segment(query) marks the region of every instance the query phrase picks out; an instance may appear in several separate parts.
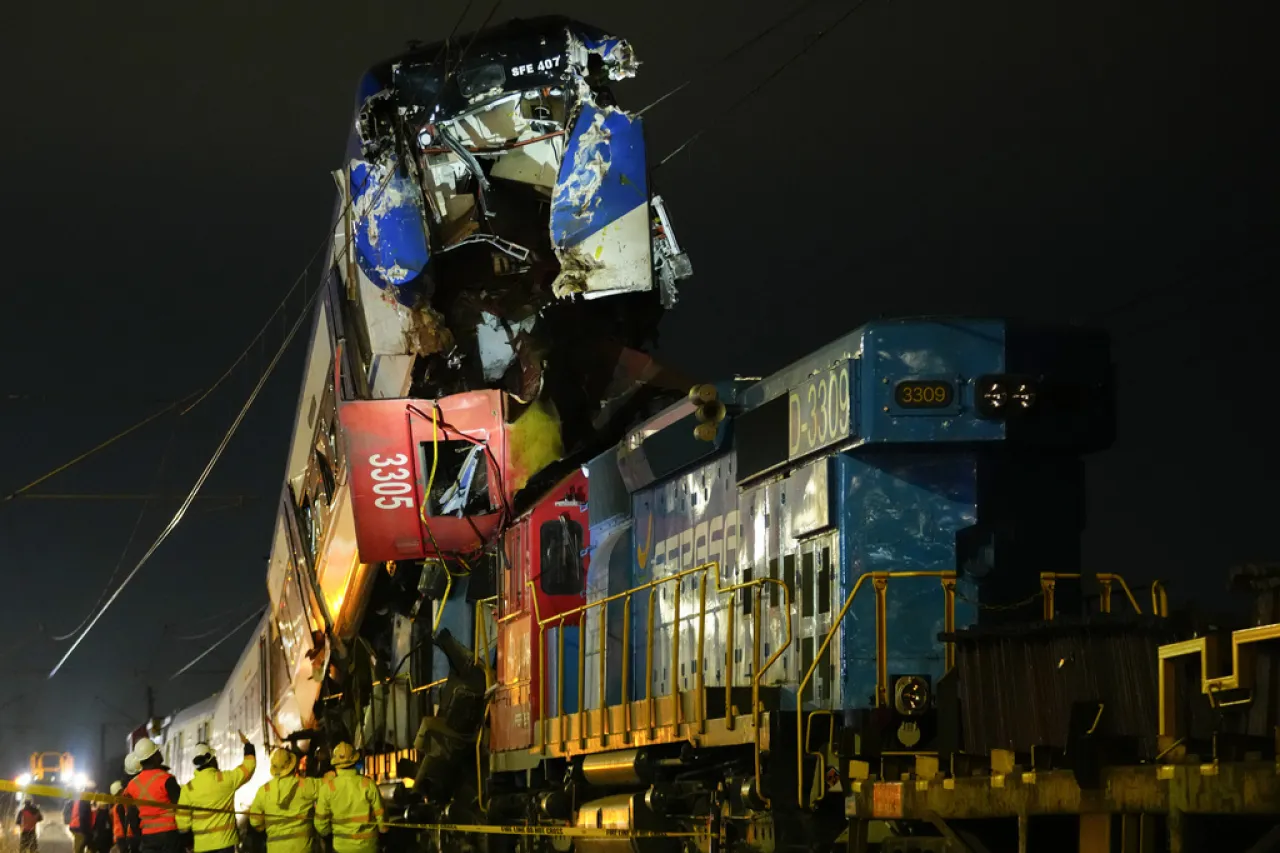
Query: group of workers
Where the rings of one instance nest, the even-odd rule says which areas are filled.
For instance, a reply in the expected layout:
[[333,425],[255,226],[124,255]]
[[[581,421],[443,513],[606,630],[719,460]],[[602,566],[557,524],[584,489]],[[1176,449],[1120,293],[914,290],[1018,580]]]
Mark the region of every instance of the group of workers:
[[[240,841],[234,798],[236,792],[253,778],[256,768],[255,746],[240,734],[245,749],[242,763],[231,771],[221,770],[209,744],[195,746],[195,774],[189,782],[181,786],[164,763],[159,749],[151,739],[141,739],[125,762],[125,772],[131,779],[112,783],[110,794],[137,801],[92,807],[83,799],[70,803],[67,824],[74,838],[75,853],[234,853]],[[299,757],[289,749],[273,749],[270,759],[270,779],[257,790],[248,814],[248,825],[265,835],[268,853],[311,853],[315,840],[331,837],[333,853],[376,853],[380,834],[388,831],[378,785],[355,769],[360,756],[350,744],[339,743],[329,759],[334,768],[319,779],[298,774]],[[35,850],[33,821],[31,851]]]

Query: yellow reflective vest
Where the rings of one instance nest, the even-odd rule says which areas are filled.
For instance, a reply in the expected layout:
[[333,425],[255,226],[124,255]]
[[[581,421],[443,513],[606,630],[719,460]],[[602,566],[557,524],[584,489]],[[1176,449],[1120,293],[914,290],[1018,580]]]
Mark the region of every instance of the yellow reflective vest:
[[250,824],[254,829],[266,832],[268,849],[271,853],[305,853],[309,852],[312,830],[313,812],[317,797],[317,780],[292,776],[269,780],[257,792],[250,809]]
[[369,778],[359,774],[353,768],[341,768],[332,776],[320,780],[315,810],[315,828],[321,836],[332,833],[335,853],[373,853],[377,850],[378,834],[387,830],[381,796],[377,787]]
[[201,853],[237,846],[239,840],[234,811],[234,793],[248,782],[257,767],[255,755],[246,755],[241,765],[233,770],[225,771],[208,768],[197,770],[193,779],[181,788],[178,806],[194,806],[194,809],[177,809],[176,820],[179,831],[193,832],[195,853]]

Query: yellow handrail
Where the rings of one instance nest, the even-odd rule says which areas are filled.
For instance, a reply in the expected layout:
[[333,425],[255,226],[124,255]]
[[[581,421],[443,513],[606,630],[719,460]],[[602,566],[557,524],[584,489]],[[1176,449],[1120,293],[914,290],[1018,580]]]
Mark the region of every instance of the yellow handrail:
[[[1101,588],[1099,603],[1101,612],[1109,614],[1111,610],[1112,584],[1118,584],[1137,615],[1143,615],[1143,611],[1129,586],[1121,575],[1114,573],[1097,573],[1095,576]],[[1057,580],[1079,579],[1083,578],[1083,573],[1065,573],[1043,572],[1039,576],[1044,597],[1044,619],[1051,622],[1056,616],[1055,599],[1054,593]],[[1163,585],[1157,580],[1152,586],[1153,614],[1158,616],[1167,614],[1167,596],[1164,596]],[[1161,601],[1164,605],[1163,612],[1156,604]],[[1159,587],[1160,593],[1158,598],[1157,587]]]
[[[887,699],[887,685],[882,682],[886,666],[884,649],[888,642],[884,639],[887,629],[883,615],[884,605],[884,589],[890,579],[923,578],[938,578],[942,581],[944,590],[944,607],[954,606],[954,597],[946,594],[948,581],[953,585],[958,573],[951,571],[906,571],[902,572],[866,572],[858,577],[817,651],[808,669],[796,687],[796,736],[797,804],[803,809],[806,805],[804,790],[804,755],[803,700],[804,690],[816,671],[836,632],[840,627],[863,583],[870,577],[877,588],[877,685],[876,689],[877,705],[883,698]],[[948,649],[953,644],[947,642]]]
[[[542,619],[534,614],[539,628],[540,674],[539,678],[541,751],[545,756],[548,742],[547,727],[545,649],[541,634],[547,625],[555,624],[561,629],[558,633],[557,706],[562,750],[567,739],[563,697],[564,684],[563,627],[567,619],[619,600],[624,603],[623,684],[624,729],[630,739],[630,700],[628,680],[630,636],[630,606],[633,595],[642,592],[650,593],[646,642],[646,690],[647,722],[652,736],[656,723],[656,698],[653,692],[655,593],[660,586],[698,573],[702,575],[700,590],[698,682],[701,687],[704,682],[701,663],[705,640],[705,608],[706,574],[714,571],[717,596],[751,589],[756,596],[752,687],[756,790],[762,791],[760,713],[759,691],[763,676],[791,645],[792,635],[790,591],[782,580],[766,577],[722,587],[719,561],[710,561]],[[769,583],[778,585],[782,591],[786,639],[762,666],[759,662],[761,589]],[[679,660],[679,594],[676,595],[676,622],[673,628],[673,665],[670,682],[674,724],[679,725],[681,714],[677,676]],[[726,650],[726,720],[732,719],[731,693],[733,668],[732,623],[736,608],[731,605],[728,609],[730,623],[729,644]],[[585,676],[585,649],[579,643],[579,738],[584,738]],[[602,677],[598,687],[602,717],[606,716],[605,682]],[[699,730],[705,726],[705,699],[698,699]],[[602,610],[601,632],[605,630],[606,611]]]

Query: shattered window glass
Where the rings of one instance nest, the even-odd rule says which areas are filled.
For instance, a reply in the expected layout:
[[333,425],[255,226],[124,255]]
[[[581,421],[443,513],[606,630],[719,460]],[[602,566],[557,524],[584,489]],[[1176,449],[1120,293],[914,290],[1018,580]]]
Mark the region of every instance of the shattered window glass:
[[584,574],[582,564],[583,527],[579,523],[563,516],[555,520],[544,523],[540,530],[540,581],[543,592],[549,595],[581,595],[584,591]]
[[426,502],[426,514],[435,517],[452,516],[456,517],[484,515],[493,511],[489,488],[489,473],[484,445],[462,440],[447,440],[437,442],[438,451],[433,450],[432,442],[424,442],[421,447],[422,469],[428,473],[431,490]]

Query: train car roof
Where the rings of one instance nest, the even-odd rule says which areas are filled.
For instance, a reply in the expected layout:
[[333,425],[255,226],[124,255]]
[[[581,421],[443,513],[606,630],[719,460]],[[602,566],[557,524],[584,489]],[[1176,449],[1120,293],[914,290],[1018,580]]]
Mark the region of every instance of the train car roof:
[[179,726],[198,718],[213,715],[220,693],[216,693],[198,702],[181,709],[173,714],[169,722],[169,726]]

